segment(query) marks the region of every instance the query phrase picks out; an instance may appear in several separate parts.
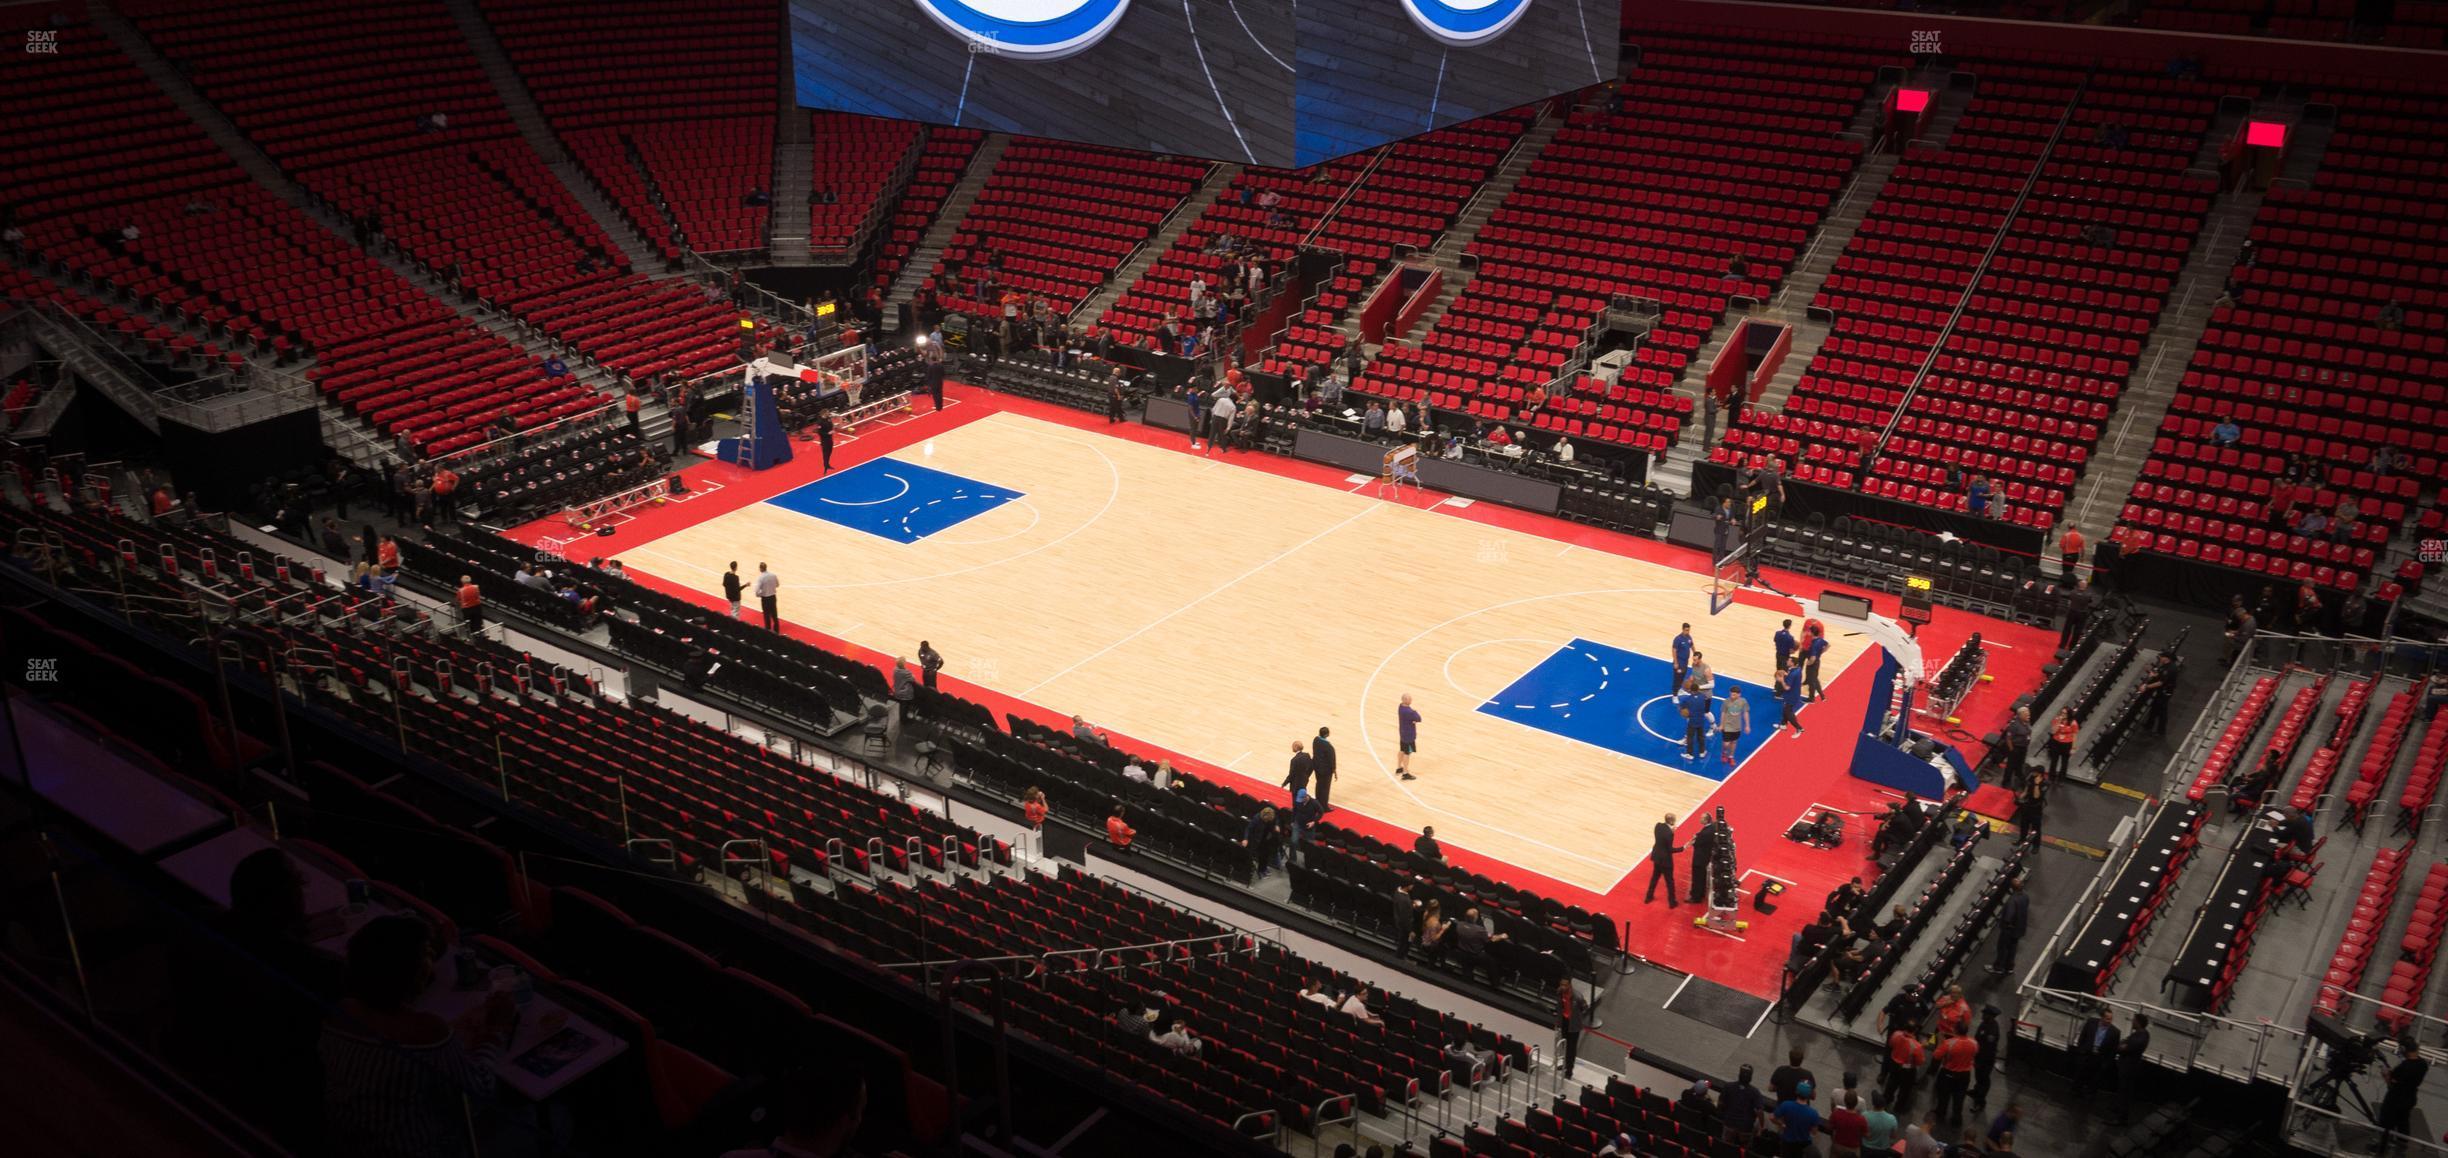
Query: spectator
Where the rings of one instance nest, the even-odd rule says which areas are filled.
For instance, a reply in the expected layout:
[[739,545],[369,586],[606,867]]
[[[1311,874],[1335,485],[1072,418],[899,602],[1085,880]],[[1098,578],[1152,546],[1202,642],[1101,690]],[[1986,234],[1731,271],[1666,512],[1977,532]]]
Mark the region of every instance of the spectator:
[[422,1158],[465,1153],[468,1127],[463,1098],[480,1106],[493,1098],[497,1063],[517,1012],[508,992],[494,992],[456,1026],[413,1006],[434,980],[436,945],[432,930],[418,917],[384,915],[367,923],[348,940],[343,1001],[324,1025],[319,1050],[325,1068],[324,1097],[332,1151],[381,1158]]
[[1416,941],[1424,956],[1433,961],[1441,960],[1452,925],[1442,917],[1440,901],[1430,898],[1421,911]]
[[1937,1031],[1942,1037],[1958,1033],[1968,1033],[1971,1022],[1971,1009],[1960,985],[1950,985],[1933,1006]]
[[2079,723],[2070,706],[2062,709],[2050,725],[2048,747],[2048,771],[2052,779],[2062,779],[2066,776],[2071,752],[2079,734]]
[[2381,330],[2393,332],[2399,330],[2403,325],[2406,314],[2402,299],[2393,299],[2380,308],[2377,317],[2377,324]]
[[1839,1104],[1829,1113],[1826,1128],[1831,1140],[1829,1154],[1830,1158],[1861,1158],[1870,1126],[1866,1116],[1860,1111],[1858,1093],[1847,1091],[1840,1095]]
[[1025,824],[1032,830],[1041,829],[1050,812],[1050,808],[1042,789],[1032,786],[1024,791],[1022,809]]
[[1769,1080],[1769,1092],[1775,1103],[1780,1104],[1794,1099],[1797,1088],[1804,1083],[1814,1081],[1816,1076],[1803,1065],[1806,1055],[1803,1049],[1796,1047],[1789,1050],[1787,1064],[1772,1071]]
[[1276,810],[1270,806],[1263,806],[1246,821],[1238,845],[1249,854],[1257,879],[1262,880],[1280,863],[1280,845]]
[[1115,852],[1128,852],[1136,831],[1126,822],[1125,813],[1121,805],[1117,803],[1110,812],[1106,825],[1106,829],[1109,842]]
[[1435,839],[1433,826],[1424,826],[1420,835],[1414,842],[1413,851],[1425,860],[1441,865],[1447,862],[1439,844]]
[[2020,1115],[2020,1104],[2011,1102],[1991,1121],[1985,1136],[1993,1142],[2013,1134],[2019,1127]]
[[1085,743],[1102,743],[1102,738],[1093,726],[1089,724],[1080,716],[1075,714],[1071,719],[1071,734],[1077,739]]
[[1883,1154],[1892,1153],[1897,1143],[1898,1124],[1895,1115],[1889,1111],[1887,1099],[1883,1091],[1874,1091],[1871,1096],[1871,1108],[1864,1116],[1867,1125],[1862,1145],[1866,1152]]
[[1813,1136],[1821,1127],[1821,1116],[1812,1104],[1815,1093],[1815,1083],[1804,1080],[1796,1086],[1793,1097],[1778,1106],[1775,1115],[1781,1126],[1780,1139],[1780,1154],[1786,1158],[1799,1158],[1810,1153]]
[[2212,440],[2221,447],[2233,447],[2240,441],[2241,431],[2231,415],[2222,413],[2212,432]]
[[1365,990],[1355,988],[1346,994],[1339,1008],[1342,1012],[1370,1025],[1383,1025],[1382,1020],[1372,1013],[1364,1001]]
[[1976,474],[1971,477],[1966,493],[1966,509],[1975,517],[1987,517],[1992,495],[1991,483],[1982,475]]
[[1497,980],[1494,963],[1488,956],[1490,945],[1509,940],[1509,934],[1494,933],[1483,920],[1478,909],[1472,907],[1465,910],[1462,920],[1454,925],[1450,934],[1458,961],[1468,973],[1476,974],[1484,968],[1491,984]]
[[1754,1067],[1746,1064],[1740,1068],[1736,1082],[1718,1092],[1717,1115],[1723,1140],[1739,1146],[1747,1144],[1759,1131],[1761,1117],[1765,1109],[1765,1099],[1753,1082]]
[[1942,1158],[1946,1150],[1945,1144],[1940,1142],[1935,1114],[1930,1114],[1922,1121],[1906,1127],[1901,1155],[1905,1158]]
[[1187,1030],[1184,1022],[1175,1020],[1166,1032],[1152,1036],[1151,1042],[1180,1056],[1197,1056],[1203,1051],[1203,1042],[1193,1033]]

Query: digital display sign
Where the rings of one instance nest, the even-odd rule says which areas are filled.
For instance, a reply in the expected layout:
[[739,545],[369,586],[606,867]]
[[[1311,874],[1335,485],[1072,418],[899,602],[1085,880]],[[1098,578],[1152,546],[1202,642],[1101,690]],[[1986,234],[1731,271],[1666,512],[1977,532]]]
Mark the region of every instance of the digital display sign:
[[1619,10],[1607,0],[792,0],[794,82],[801,106],[1282,168],[1304,166],[1611,79],[1617,73]]

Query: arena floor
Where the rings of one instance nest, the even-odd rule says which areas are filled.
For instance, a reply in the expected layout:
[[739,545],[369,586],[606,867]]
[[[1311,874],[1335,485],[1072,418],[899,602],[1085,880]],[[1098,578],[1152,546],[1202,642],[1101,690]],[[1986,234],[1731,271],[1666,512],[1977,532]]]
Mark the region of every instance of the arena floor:
[[[1052,721],[1075,713],[1198,774],[1241,776],[1279,797],[1290,744],[1331,726],[1341,756],[1336,821],[1404,842],[1426,824],[1461,862],[1632,921],[1642,953],[1757,993],[1771,987],[1789,931],[1817,908],[1819,894],[1859,870],[1860,843],[1829,852],[1782,841],[1783,828],[1814,806],[1872,810],[1884,793],[1843,773],[1868,691],[1867,640],[1839,634],[1825,663],[1830,698],[1802,711],[1806,735],[1774,734],[1771,635],[1794,604],[1751,592],[1720,616],[1708,616],[1706,561],[1699,553],[1432,493],[1380,497],[1375,481],[1269,455],[1201,456],[1180,435],[958,388],[949,410],[870,427],[839,447],[828,477],[805,442],[796,461],[758,474],[711,462],[691,469],[692,499],[646,511],[588,549],[615,552],[632,573],[714,604],[728,561],[752,578],[760,560],[782,576],[781,615],[794,628],[888,661],[927,639],[947,657],[947,688]],[[1735,825],[1748,887],[1765,877],[1791,882],[1798,898],[1739,938],[1689,927],[1692,910],[1641,904],[1651,825],[1722,804]],[[1685,621],[1723,682],[1750,685],[1755,727],[1729,766],[1718,752],[1685,762],[1668,693],[1672,636]],[[1935,664],[1974,629],[2004,648],[1992,671],[2036,682],[2046,634],[1971,616],[1943,614],[1922,636]],[[1395,707],[1406,692],[1423,717],[1413,782],[1396,779]],[[2018,695],[1993,686],[1975,693],[1968,713]],[[1781,590],[1816,593],[1825,583],[1771,576]],[[548,521],[520,529],[525,539],[568,530]]]

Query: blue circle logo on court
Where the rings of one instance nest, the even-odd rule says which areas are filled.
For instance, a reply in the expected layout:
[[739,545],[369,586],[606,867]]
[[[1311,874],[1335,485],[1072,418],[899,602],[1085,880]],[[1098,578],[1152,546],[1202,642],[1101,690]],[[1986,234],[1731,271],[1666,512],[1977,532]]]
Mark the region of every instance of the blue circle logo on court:
[[1533,0],[1401,0],[1402,5],[1416,23],[1431,36],[1448,45],[1458,47],[1477,47],[1494,41],[1512,28],[1531,6]]
[[1050,61],[1072,56],[1096,44],[1112,30],[1128,8],[1129,0],[916,0],[918,7],[953,34],[967,41],[972,52],[1036,61]]

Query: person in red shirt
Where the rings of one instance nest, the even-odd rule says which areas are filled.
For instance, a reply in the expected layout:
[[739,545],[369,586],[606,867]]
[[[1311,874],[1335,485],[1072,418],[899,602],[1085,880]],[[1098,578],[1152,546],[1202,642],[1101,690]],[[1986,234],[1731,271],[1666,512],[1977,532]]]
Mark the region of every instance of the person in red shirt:
[[1969,1032],[1971,1021],[1971,1008],[1959,985],[1951,985],[1934,1005],[1938,1032],[1942,1037]]
[[431,487],[439,517],[446,521],[455,518],[455,491],[460,482],[459,476],[447,467],[438,467],[434,474]]
[[400,564],[400,553],[396,540],[386,535],[381,541],[377,550],[376,563],[381,569],[388,571],[396,571]]
[[1936,1104],[1934,1108],[1944,1121],[1958,1124],[1962,1121],[1965,1096],[1969,1088],[1978,1052],[1977,1042],[1965,1033],[1959,1031],[1952,1033],[1939,1043],[1932,1057],[1937,1078],[1935,1089]]
[[642,397],[634,390],[630,390],[624,397],[622,404],[626,419],[628,431],[632,436],[640,436],[640,411],[642,404]]
[[1116,852],[1127,852],[1135,835],[1135,830],[1125,822],[1123,810],[1117,805],[1105,825],[1109,842]]
[[1041,828],[1050,810],[1041,789],[1032,787],[1025,791],[1022,809],[1024,821],[1031,830]]
[[483,623],[482,595],[478,586],[469,575],[462,575],[457,593],[457,600],[463,624],[471,634],[481,634]]
[[1842,1095],[1839,1105],[1830,1112],[1825,1127],[1831,1138],[1830,1158],[1861,1158],[1863,1141],[1868,1131],[1868,1120],[1859,1108],[1859,1095],[1848,1090]]
[[165,485],[155,489],[151,497],[151,507],[153,516],[158,519],[168,516],[175,509],[176,501],[170,488]]
[[2066,581],[2072,581],[2087,542],[2077,528],[2070,525],[2060,539],[2061,574]]
[[1888,1054],[1881,1060],[1889,1105],[1898,1113],[1902,1113],[1908,1105],[1918,1069],[1925,1059],[1924,1048],[1915,1030],[1909,1025],[1899,1023],[1891,1029],[1888,1039]]

